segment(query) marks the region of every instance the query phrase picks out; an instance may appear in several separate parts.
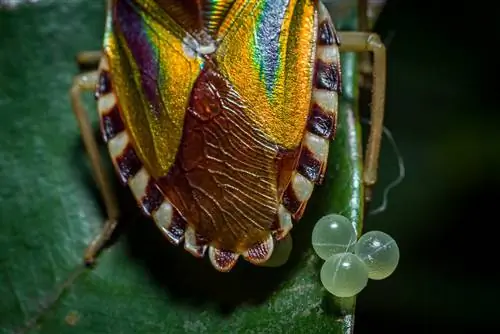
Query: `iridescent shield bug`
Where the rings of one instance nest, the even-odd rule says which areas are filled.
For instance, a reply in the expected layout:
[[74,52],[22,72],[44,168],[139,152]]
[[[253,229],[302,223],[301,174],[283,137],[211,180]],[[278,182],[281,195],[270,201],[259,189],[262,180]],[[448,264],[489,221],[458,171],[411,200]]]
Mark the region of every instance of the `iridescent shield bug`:
[[79,63],[99,63],[97,70],[76,76],[71,91],[72,103],[106,208],[108,217],[104,228],[87,250],[85,257],[90,264],[118,224],[119,209],[99,157],[96,141],[81,102],[81,92],[95,89],[102,136],[120,180],[130,188],[144,214],[151,217],[168,240],[198,257],[208,254],[213,267],[222,272],[230,271],[240,256],[251,263],[261,264],[270,258],[276,241],[284,238],[303,213],[315,185],[320,184],[326,171],[329,143],[335,136],[338,102],[341,85],[339,51],[374,52],[371,116],[372,125],[365,156],[364,182],[367,190],[375,183],[382,126],[385,89],[385,48],[376,34],[364,32],[336,32],[329,13],[321,0],[183,0],[112,0],[108,2],[103,51],[80,53]]

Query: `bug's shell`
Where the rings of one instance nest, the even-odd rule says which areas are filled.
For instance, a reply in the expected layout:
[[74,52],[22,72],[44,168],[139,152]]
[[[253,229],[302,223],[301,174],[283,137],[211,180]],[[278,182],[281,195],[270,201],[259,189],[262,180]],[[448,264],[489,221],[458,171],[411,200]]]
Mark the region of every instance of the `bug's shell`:
[[100,77],[96,93],[102,133],[117,172],[122,182],[128,184],[144,213],[151,216],[168,240],[177,245],[184,243],[184,249],[201,258],[208,251],[211,262],[219,271],[229,271],[240,256],[255,264],[265,262],[273,252],[274,241],[283,238],[302,215],[315,184],[321,183],[325,172],[329,141],[335,134],[338,95],[340,88],[340,68],[338,42],[330,16],[322,3],[310,0],[222,1],[115,0],[110,2],[104,44],[105,55],[100,62]]

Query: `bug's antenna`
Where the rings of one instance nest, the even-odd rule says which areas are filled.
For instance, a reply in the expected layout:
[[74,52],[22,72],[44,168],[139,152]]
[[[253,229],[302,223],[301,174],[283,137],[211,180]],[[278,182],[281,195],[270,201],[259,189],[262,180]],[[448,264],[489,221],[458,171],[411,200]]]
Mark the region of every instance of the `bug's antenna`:
[[47,310],[49,310],[59,299],[68,287],[72,285],[75,280],[89,268],[86,264],[82,263],[73,270],[66,279],[62,283],[58,285],[55,291],[47,296],[39,302],[39,307],[35,315],[30,318],[21,328],[16,329],[13,333],[18,334],[23,334],[27,332],[34,327]]
[[[370,215],[375,215],[384,212],[387,208],[388,200],[388,196],[390,191],[401,183],[404,179],[406,174],[404,161],[402,156],[394,139],[390,130],[383,125],[383,133],[388,139],[396,155],[399,169],[399,173],[398,177],[386,186],[383,193],[383,197],[382,202],[377,208],[373,210],[368,213]],[[360,120],[364,123],[371,125],[371,121],[364,118]]]

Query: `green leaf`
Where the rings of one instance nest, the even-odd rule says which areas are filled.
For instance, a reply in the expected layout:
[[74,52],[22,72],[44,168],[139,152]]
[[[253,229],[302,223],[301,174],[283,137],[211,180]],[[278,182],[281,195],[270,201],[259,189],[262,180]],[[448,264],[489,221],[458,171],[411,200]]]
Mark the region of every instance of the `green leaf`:
[[[212,332],[251,333],[310,332],[349,333],[353,327],[354,299],[335,299],[325,292],[318,279],[322,261],[313,253],[310,240],[313,225],[320,217],[330,212],[340,212],[348,217],[361,229],[363,212],[361,180],[360,129],[356,119],[357,77],[354,55],[344,55],[343,61],[344,96],[341,102],[337,137],[331,148],[328,173],[324,185],[317,188],[304,218],[292,231],[294,246],[289,262],[279,269],[259,268],[242,262],[229,274],[215,273],[206,259],[201,261],[167,243],[151,221],[141,218],[128,190],[117,186],[128,223],[118,240],[102,253],[95,268],[83,272],[63,292],[51,308],[46,309],[31,333],[71,333]],[[74,55],[79,51],[99,48],[104,19],[103,2],[76,0],[65,2],[42,1],[38,4],[0,11],[0,38],[3,50],[0,54],[0,107],[2,119],[0,123],[0,293],[0,328],[7,330],[21,327],[38,311],[40,301],[45,302],[79,264],[85,247],[100,229],[104,218],[99,195],[92,178],[68,96],[68,90],[76,70]],[[355,27],[355,10],[337,23],[338,28],[351,29]],[[87,104],[95,123],[97,114],[89,93]]]

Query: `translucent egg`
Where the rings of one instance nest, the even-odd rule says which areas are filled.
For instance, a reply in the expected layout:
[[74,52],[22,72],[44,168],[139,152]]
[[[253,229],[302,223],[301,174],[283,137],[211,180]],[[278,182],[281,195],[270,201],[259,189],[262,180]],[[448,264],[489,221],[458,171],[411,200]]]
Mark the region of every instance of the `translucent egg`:
[[279,267],[285,264],[288,260],[293,247],[292,237],[288,233],[287,236],[281,240],[275,243],[273,252],[269,260],[259,265],[266,267]]
[[399,249],[394,239],[385,233],[378,231],[371,231],[361,236],[356,245],[355,246],[355,252],[367,266],[369,273],[369,279],[380,280],[385,278],[392,274],[398,265],[400,255],[399,253]]
[[368,277],[368,269],[361,259],[353,253],[342,253],[340,254],[335,254],[326,260],[322,267],[320,276],[323,286],[332,294],[338,297],[351,297],[358,294],[367,285]]
[[321,218],[314,227],[312,234],[312,244],[315,251],[319,257],[325,260],[335,254],[351,251],[357,238],[355,229],[349,220],[343,216],[335,214],[330,214]]

